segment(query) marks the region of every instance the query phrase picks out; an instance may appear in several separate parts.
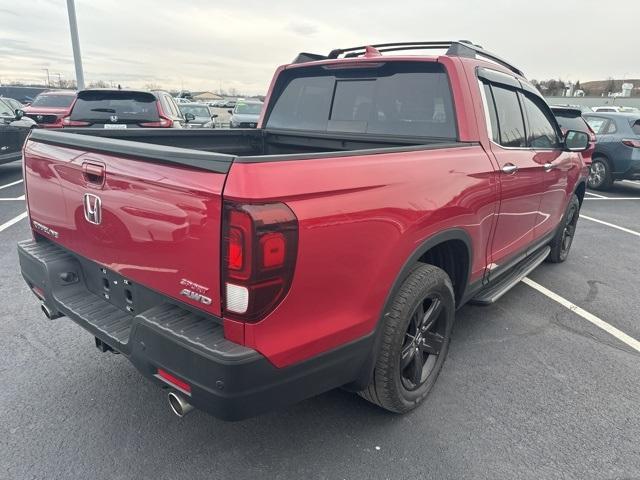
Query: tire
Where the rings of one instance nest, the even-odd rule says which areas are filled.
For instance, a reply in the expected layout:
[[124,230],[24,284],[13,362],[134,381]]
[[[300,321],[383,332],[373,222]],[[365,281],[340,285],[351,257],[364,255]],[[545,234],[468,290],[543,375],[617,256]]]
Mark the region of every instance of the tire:
[[561,263],[565,261],[568,256],[573,240],[575,233],[580,210],[580,203],[578,197],[574,194],[571,199],[560,224],[550,244],[551,250],[546,260],[551,263]]
[[405,413],[414,409],[422,402],[432,388],[441,370],[448,351],[454,318],[455,304],[453,288],[449,276],[441,269],[432,265],[422,264],[415,268],[403,283],[393,300],[389,309],[384,315],[381,334],[382,340],[376,363],[372,382],[367,388],[359,393],[365,399],[391,412]]
[[597,157],[593,159],[587,183],[589,188],[597,190],[606,190],[610,189],[613,183],[611,168],[608,161],[603,157]]

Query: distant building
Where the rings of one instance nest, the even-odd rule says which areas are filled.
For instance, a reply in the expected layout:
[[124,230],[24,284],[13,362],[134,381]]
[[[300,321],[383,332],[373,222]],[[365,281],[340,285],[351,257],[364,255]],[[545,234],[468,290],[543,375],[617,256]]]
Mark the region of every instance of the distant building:
[[623,83],[621,87],[622,91],[620,96],[625,97],[631,97],[631,94],[635,86],[631,83]]

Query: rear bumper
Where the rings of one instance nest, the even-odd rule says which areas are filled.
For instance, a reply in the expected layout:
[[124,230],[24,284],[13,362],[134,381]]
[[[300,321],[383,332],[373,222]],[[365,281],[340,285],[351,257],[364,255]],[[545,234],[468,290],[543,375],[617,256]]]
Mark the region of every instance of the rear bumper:
[[147,299],[144,309],[132,313],[97,294],[88,277],[91,262],[63,249],[49,241],[23,241],[17,246],[22,273],[29,286],[54,315],[65,315],[87,330],[103,343],[126,356],[143,375],[164,388],[173,388],[155,376],[159,368],[167,371],[188,383],[192,389],[187,402],[224,420],[238,420],[293,403],[350,382],[359,376],[373,344],[373,335],[296,365],[281,369],[277,368],[258,352],[225,339],[220,320],[193,312],[166,299],[158,301],[148,308],[149,299],[164,299],[155,292],[148,292],[140,285],[137,294]]

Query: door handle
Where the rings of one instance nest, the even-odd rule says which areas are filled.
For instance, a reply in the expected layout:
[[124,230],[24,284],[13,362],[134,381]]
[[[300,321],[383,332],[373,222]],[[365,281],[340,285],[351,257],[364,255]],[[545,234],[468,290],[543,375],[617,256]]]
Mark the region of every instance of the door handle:
[[511,163],[508,163],[502,166],[502,172],[506,174],[513,174],[518,171],[518,166],[515,165]]
[[84,162],[82,166],[83,177],[87,183],[92,185],[102,187],[105,181],[105,169],[104,165],[94,163]]
[[555,168],[555,166],[551,163],[545,163],[543,166],[544,170],[547,172]]

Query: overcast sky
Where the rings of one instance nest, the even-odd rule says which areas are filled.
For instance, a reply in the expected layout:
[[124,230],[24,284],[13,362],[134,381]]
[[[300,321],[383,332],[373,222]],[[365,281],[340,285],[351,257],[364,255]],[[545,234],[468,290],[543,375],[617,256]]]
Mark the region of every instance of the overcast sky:
[[[565,80],[582,81],[614,78],[640,78],[640,0],[541,0],[533,1],[511,0],[419,0],[415,1],[301,0],[252,0],[230,1],[196,0],[76,0],[79,31],[86,81],[106,80],[132,87],[153,83],[168,88],[199,90],[236,89],[244,93],[265,93],[272,74],[277,65],[291,61],[299,51],[326,53],[333,48],[393,41],[422,40],[469,39],[511,61],[522,69],[529,79],[545,79],[558,76]],[[0,0],[0,80],[42,81],[47,67],[53,78],[75,78],[65,0]]]

